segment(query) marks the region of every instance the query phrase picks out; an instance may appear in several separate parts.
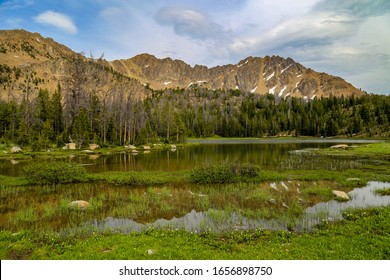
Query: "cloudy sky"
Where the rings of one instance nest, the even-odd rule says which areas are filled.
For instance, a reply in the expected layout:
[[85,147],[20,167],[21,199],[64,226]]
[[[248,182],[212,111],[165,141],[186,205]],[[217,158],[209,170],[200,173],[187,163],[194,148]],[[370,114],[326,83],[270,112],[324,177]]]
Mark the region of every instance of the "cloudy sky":
[[92,53],[96,57],[103,55],[108,60],[123,58],[129,58],[141,53],[150,53],[160,58],[169,57],[183,60],[192,65],[199,64],[210,66],[236,63],[249,56],[278,55],[291,58],[314,70],[342,77],[356,86],[368,92],[390,94],[390,0],[141,0],[68,0],[64,1],[48,0],[2,0],[0,4],[0,29],[25,29],[52,38],[78,52]]

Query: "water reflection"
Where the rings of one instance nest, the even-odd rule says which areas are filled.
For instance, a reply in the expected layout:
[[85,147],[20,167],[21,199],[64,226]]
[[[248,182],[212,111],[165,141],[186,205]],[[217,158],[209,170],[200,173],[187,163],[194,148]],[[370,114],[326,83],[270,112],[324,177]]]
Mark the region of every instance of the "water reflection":
[[[359,167],[359,163],[352,159],[329,157],[322,156],[320,160],[305,153],[295,153],[292,151],[299,151],[305,149],[316,149],[329,147],[337,143],[352,143],[359,144],[373,142],[368,140],[273,140],[268,140],[249,139],[245,140],[211,140],[203,141],[204,144],[200,145],[182,147],[172,150],[153,151],[149,153],[140,153],[136,154],[129,152],[117,153],[109,155],[91,155],[77,156],[71,155],[65,160],[83,165],[90,172],[97,173],[111,171],[170,171],[191,169],[207,162],[229,161],[246,162],[254,163],[266,170],[277,170],[303,168],[309,169],[314,168],[336,169],[340,170],[351,168]],[[22,168],[31,162],[30,160],[24,160],[17,163],[12,160],[0,160],[0,174],[12,176],[20,176]]]
[[369,182],[367,186],[363,188],[357,188],[348,193],[351,200],[344,202],[333,201],[319,203],[312,207],[307,208],[303,218],[297,222],[296,229],[301,230],[310,229],[314,226],[325,220],[333,221],[342,219],[343,212],[348,209],[360,209],[390,205],[390,196],[382,196],[376,193],[377,190],[390,188],[390,183],[376,182]]
[[352,200],[345,202],[339,202],[334,200],[326,202],[322,202],[306,209],[302,217],[296,220],[286,219],[277,219],[249,218],[237,211],[230,211],[218,210],[210,208],[206,211],[199,211],[193,210],[181,217],[169,219],[158,219],[151,223],[140,223],[130,219],[108,217],[101,221],[94,220],[83,224],[80,228],[94,228],[94,230],[106,230],[107,228],[127,233],[135,231],[142,231],[151,228],[157,228],[182,229],[193,232],[201,232],[205,231],[220,232],[225,232],[235,230],[250,230],[257,229],[280,230],[309,231],[325,220],[333,221],[342,219],[343,212],[348,209],[362,209],[371,207],[384,206],[390,205],[390,196],[382,196],[375,193],[376,190],[390,188],[390,183],[374,182],[369,182],[367,186],[363,188],[358,188],[348,193]]

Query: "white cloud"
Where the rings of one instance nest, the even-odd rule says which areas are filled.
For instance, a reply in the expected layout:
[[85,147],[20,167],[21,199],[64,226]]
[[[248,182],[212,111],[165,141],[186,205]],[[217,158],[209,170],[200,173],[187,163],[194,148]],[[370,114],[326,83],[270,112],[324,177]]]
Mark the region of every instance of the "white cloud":
[[206,39],[215,38],[215,36],[221,36],[223,33],[222,27],[210,20],[207,15],[199,11],[192,9],[187,8],[171,7],[164,7],[157,12],[156,18],[157,22],[164,25],[173,26],[175,33],[179,35],[186,36],[197,39]]
[[47,25],[51,25],[61,29],[71,34],[76,34],[78,30],[76,26],[73,22],[71,18],[64,14],[59,13],[52,11],[47,11],[43,13],[42,13],[35,17],[34,18],[35,21],[41,24]]

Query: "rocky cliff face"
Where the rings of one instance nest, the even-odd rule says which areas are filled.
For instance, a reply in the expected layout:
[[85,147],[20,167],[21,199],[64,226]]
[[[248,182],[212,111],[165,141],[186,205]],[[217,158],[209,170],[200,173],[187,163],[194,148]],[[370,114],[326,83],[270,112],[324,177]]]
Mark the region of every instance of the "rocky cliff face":
[[364,93],[357,89],[339,77],[335,77],[324,73],[319,73],[305,67],[290,58],[286,59],[278,56],[267,56],[263,58],[255,57],[249,57],[234,65],[219,66],[211,68],[197,65],[193,67],[180,60],[173,60],[169,58],[160,59],[148,54],[142,54],[126,60],[117,60],[110,63],[114,69],[139,80],[144,84],[149,84],[153,89],[176,88],[186,88],[196,84],[211,89],[238,89],[242,91],[263,94],[269,93],[281,98],[289,96],[302,97],[306,99],[324,96],[336,96],[361,95]]
[[180,60],[174,60],[170,58],[160,59],[148,54],[142,54],[129,59],[109,62],[102,59],[91,59],[77,53],[49,38],[44,38],[37,33],[32,33],[22,30],[12,30],[10,31],[0,31],[0,98],[21,100],[26,92],[38,92],[39,88],[46,88],[52,93],[59,84],[66,89],[72,76],[72,70],[81,73],[83,77],[77,76],[84,87],[83,91],[95,91],[102,99],[110,95],[132,95],[142,98],[146,96],[148,91],[143,85],[148,85],[154,89],[177,88],[188,88],[195,85],[213,89],[221,89],[228,90],[233,89],[260,94],[273,94],[279,98],[291,96],[309,99],[323,96],[360,95],[364,93],[342,79],[323,73],[319,73],[305,67],[290,58],[286,59],[278,56],[260,58],[256,57],[249,57],[234,65],[219,66],[211,68],[204,66],[197,65],[193,67]]

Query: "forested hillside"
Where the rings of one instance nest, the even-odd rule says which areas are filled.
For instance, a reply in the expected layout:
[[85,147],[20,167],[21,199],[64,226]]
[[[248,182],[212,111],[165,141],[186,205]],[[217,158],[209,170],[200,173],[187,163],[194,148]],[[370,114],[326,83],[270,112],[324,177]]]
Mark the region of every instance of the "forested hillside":
[[263,95],[242,92],[238,90],[210,90],[194,85],[186,89],[147,90],[149,96],[144,99],[135,99],[125,94],[112,99],[102,100],[92,91],[81,98],[65,92],[59,85],[53,93],[41,88],[35,98],[25,99],[20,103],[4,100],[0,100],[0,141],[14,142],[20,145],[30,145],[35,149],[45,149],[54,144],[61,146],[71,140],[81,148],[92,142],[102,145],[115,145],[155,143],[164,142],[175,143],[184,142],[187,137],[208,137],[212,136],[235,137],[258,137],[283,135],[327,137],[336,136],[361,136],[368,137],[375,136],[384,137],[389,135],[390,97],[381,95],[372,95],[340,97],[306,99],[292,98],[277,99],[274,95]]

